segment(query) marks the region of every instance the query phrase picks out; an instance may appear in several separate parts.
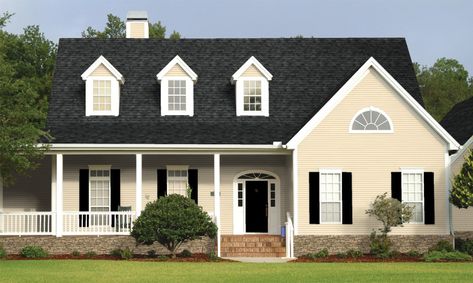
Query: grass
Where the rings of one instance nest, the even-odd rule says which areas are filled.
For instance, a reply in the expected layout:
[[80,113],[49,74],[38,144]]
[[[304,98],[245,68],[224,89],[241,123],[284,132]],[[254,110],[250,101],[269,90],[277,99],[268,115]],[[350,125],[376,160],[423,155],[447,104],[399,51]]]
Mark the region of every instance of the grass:
[[224,263],[173,263],[91,260],[40,260],[12,261],[0,261],[0,282],[145,282],[278,282],[345,282],[349,281],[382,282],[440,282],[444,281],[465,282],[470,282],[473,275],[473,264],[469,263],[298,263],[276,264]]

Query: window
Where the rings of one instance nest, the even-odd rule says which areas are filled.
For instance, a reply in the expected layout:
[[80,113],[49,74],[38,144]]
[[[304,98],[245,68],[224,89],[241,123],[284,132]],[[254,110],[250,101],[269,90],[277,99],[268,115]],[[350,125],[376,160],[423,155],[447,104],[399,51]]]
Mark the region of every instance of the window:
[[341,171],[335,171],[321,170],[320,175],[320,218],[321,216],[320,223],[341,223],[342,199],[342,175]]
[[410,223],[424,223],[424,184],[423,175],[424,175],[422,171],[406,171],[402,173],[402,202],[405,203],[414,208],[413,216]]
[[276,201],[276,190],[275,185],[276,184],[272,183],[270,185],[270,203],[271,207],[275,207]]
[[171,111],[186,111],[186,81],[184,80],[169,80],[168,83],[168,110]]
[[111,81],[109,80],[93,80],[93,110],[96,111],[110,111],[111,109]]
[[90,197],[89,206],[89,210],[99,212],[106,212],[110,211],[110,174],[110,168],[100,167],[95,167],[89,169],[89,199]]
[[261,96],[261,81],[257,80],[244,80],[244,111],[261,111],[262,107],[261,106],[262,101]]
[[179,194],[185,196],[187,196],[188,181],[188,167],[186,166],[168,166],[167,169],[167,189],[168,195],[171,194]]
[[238,196],[237,195],[238,200],[238,207],[243,207],[243,185],[242,183],[238,183],[238,192],[237,190]]
[[381,110],[377,109],[373,107],[368,107],[358,112],[355,116],[350,126],[350,132],[371,133],[388,132],[392,132],[392,124],[390,118]]

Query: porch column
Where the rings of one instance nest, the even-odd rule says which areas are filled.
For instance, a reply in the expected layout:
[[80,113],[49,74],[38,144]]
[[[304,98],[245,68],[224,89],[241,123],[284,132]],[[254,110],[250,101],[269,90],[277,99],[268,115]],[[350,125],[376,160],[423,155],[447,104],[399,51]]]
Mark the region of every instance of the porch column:
[[218,229],[217,234],[217,256],[219,257],[221,256],[220,241],[221,243],[220,216],[220,154],[214,154],[214,215],[216,224]]
[[136,217],[140,216],[142,209],[142,154],[136,154],[136,191],[135,189],[136,197],[135,195],[136,201]]
[[56,230],[56,237],[62,237],[63,229],[63,154],[56,154],[56,189],[55,196]]
[[293,153],[292,154],[292,170],[293,192],[293,217],[294,235],[298,235],[298,209],[299,211],[298,204],[298,154],[297,149],[294,149]]

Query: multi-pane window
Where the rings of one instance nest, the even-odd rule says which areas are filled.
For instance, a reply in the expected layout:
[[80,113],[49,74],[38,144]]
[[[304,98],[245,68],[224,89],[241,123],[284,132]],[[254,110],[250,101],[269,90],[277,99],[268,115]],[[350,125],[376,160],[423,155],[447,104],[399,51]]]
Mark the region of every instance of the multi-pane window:
[[320,208],[321,216],[320,223],[341,223],[342,194],[341,191],[342,187],[341,172],[320,172]]
[[246,80],[242,83],[244,83],[244,93],[243,91],[244,102],[243,107],[244,105],[244,111],[261,111],[262,104],[261,81],[259,80]]
[[274,183],[271,183],[270,186],[270,203],[271,207],[275,207],[276,205],[276,188]]
[[168,195],[171,194],[178,194],[182,195],[187,196],[188,174],[188,170],[186,169],[168,169],[167,172],[167,176],[168,188],[167,186]]
[[110,211],[110,169],[93,169],[89,171],[89,176],[90,188],[89,186],[90,194],[90,211],[95,211],[99,212]]
[[94,80],[93,83],[93,111],[111,111],[111,81],[109,80]]
[[168,110],[171,111],[186,111],[186,80],[169,80],[168,83]]
[[374,132],[372,131],[381,132],[388,132],[392,131],[392,126],[387,116],[383,114],[381,110],[375,109],[371,107],[364,110],[355,117],[351,126],[351,130],[357,132]]
[[237,196],[238,198],[238,207],[243,207],[243,183],[238,183],[238,192],[237,190],[238,196]]
[[411,172],[407,173],[402,173],[402,202],[408,204],[409,206],[414,208],[413,212],[413,216],[410,222],[413,223],[423,223],[424,219],[424,195],[423,172]]

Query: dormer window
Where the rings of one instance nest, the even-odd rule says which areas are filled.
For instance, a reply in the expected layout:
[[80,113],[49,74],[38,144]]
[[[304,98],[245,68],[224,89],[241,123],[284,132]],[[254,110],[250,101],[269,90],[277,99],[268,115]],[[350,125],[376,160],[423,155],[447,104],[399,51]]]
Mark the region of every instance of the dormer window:
[[236,112],[237,116],[269,116],[269,82],[272,78],[272,76],[269,72],[255,57],[251,57],[232,77],[232,81],[236,86]]
[[102,55],[82,74],[82,78],[86,83],[86,90],[85,101],[86,108],[85,110],[86,116],[118,116],[119,114],[120,91],[120,87],[119,85],[124,83],[124,78]]
[[178,56],[177,56],[172,60],[157,74],[157,78],[161,85],[161,116],[172,115],[180,115],[193,116],[194,114],[193,98],[194,94],[193,87],[197,80],[197,76],[187,64]]

